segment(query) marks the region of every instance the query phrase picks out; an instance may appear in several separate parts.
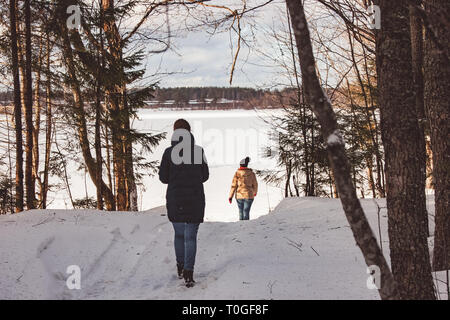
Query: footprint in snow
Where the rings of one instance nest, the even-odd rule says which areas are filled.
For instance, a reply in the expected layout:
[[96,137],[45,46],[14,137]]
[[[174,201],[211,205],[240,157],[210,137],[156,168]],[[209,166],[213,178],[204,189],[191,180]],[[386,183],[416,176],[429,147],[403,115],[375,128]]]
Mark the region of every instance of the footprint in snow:
[[48,249],[48,247],[52,244],[55,239],[55,237],[53,236],[48,238],[47,238],[43,241],[40,244],[37,249],[37,257],[41,257],[40,256],[44,251]]

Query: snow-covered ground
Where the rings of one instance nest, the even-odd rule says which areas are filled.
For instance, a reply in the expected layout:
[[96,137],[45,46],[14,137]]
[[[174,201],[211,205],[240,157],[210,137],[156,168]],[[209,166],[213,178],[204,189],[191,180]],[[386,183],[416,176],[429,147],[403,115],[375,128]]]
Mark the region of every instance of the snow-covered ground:
[[[361,253],[354,240],[338,199],[290,198],[282,201],[273,212],[253,220],[241,222],[206,222],[200,226],[195,274],[197,285],[189,289],[183,286],[183,281],[175,277],[175,263],[173,245],[173,230],[165,215],[165,207],[160,207],[139,213],[60,210],[35,210],[13,215],[0,216],[0,299],[359,299],[378,299],[377,290],[368,290],[366,267]],[[81,290],[69,290],[66,285],[67,267],[75,264],[81,268]],[[378,230],[376,206],[372,200],[362,200],[363,206],[374,230]],[[381,209],[381,226],[384,252],[388,256],[385,209]],[[384,200],[378,200],[380,206],[384,206]]]

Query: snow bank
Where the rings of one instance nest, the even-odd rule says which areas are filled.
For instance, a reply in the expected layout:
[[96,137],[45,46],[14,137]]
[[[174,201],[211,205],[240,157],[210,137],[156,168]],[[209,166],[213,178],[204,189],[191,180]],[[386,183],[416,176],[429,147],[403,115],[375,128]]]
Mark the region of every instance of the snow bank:
[[[175,278],[175,262],[173,248],[173,230],[165,215],[165,207],[160,207],[140,213],[61,210],[35,210],[13,215],[0,216],[0,299],[378,299],[377,290],[368,290],[366,268],[361,253],[355,244],[338,199],[292,198],[281,202],[272,213],[254,220],[242,222],[206,222],[200,226],[195,277],[197,284],[194,288],[184,288],[182,280]],[[66,285],[66,270],[69,265],[78,265],[81,269],[81,290],[69,290]],[[370,199],[362,202],[374,228],[377,220],[376,207]],[[386,218],[381,216],[381,227],[386,230]],[[383,247],[386,253],[388,249],[386,242]]]

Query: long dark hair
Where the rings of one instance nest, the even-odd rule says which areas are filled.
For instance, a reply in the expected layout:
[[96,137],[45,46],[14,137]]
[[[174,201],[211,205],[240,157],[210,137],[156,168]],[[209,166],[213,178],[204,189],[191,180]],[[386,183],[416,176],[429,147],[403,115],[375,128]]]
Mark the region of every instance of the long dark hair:
[[175,121],[173,127],[174,130],[181,129],[185,129],[189,131],[191,131],[191,128],[189,122],[184,119],[179,119]]

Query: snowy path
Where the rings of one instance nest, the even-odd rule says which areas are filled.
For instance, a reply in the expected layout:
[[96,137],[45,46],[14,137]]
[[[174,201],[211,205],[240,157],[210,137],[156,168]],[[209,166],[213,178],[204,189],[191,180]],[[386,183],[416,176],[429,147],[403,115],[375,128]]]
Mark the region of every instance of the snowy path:
[[[285,199],[273,213],[248,222],[208,222],[200,225],[195,276],[198,284],[193,288],[187,290],[175,276],[175,263],[172,240],[173,232],[162,207],[139,213],[101,213],[94,211],[36,210],[15,215],[0,216],[0,299],[236,299],[378,299],[377,291],[366,288],[367,273],[362,256],[355,244],[338,200],[305,198]],[[81,269],[81,290],[69,290],[66,286],[66,268],[70,265],[78,265]],[[375,205],[371,200],[365,200],[363,204],[374,228],[377,220]],[[382,226],[385,230],[386,218],[382,216]]]

